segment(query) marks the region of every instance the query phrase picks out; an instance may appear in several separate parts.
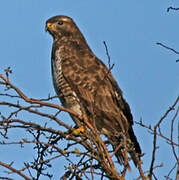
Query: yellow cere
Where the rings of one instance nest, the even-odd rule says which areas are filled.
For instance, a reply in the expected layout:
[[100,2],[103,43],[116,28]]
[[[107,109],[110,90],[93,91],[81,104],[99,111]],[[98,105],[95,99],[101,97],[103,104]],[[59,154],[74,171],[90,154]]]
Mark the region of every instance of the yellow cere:
[[48,22],[47,25],[47,27],[51,27],[52,24]]

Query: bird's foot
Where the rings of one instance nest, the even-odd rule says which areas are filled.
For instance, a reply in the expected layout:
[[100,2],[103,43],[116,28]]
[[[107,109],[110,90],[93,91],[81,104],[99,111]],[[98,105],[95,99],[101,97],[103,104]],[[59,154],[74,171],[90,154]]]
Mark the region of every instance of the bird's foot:
[[85,131],[85,130],[84,126],[82,126],[76,129],[74,129],[72,133],[75,135],[79,135]]

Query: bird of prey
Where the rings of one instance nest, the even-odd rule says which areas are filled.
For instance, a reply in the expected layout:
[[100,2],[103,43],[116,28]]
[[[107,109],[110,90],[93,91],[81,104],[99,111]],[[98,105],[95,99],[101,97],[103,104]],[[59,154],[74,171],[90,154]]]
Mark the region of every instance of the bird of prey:
[[[57,94],[58,95],[63,106],[68,108],[79,114],[82,118],[85,115],[94,122],[89,122],[97,128],[98,132],[106,136],[113,147],[114,151],[119,146],[124,136],[125,136],[130,147],[128,150],[133,161],[136,166],[138,161],[140,158],[141,151],[140,146],[133,131],[133,119],[129,105],[123,97],[122,92],[107,66],[99,59],[97,58],[88,45],[84,37],[75,23],[72,18],[60,15],[51,18],[46,21],[46,29],[53,37],[53,42],[51,62],[52,74],[54,87]],[[119,151],[115,155],[117,156],[118,162],[123,163],[124,157]],[[72,116],[72,118],[78,127],[82,126],[80,120],[76,117]]]

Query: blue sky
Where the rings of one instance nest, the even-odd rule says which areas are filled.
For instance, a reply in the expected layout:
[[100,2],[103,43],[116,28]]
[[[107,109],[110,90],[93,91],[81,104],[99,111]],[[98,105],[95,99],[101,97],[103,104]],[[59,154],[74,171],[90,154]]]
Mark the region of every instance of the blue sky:
[[[179,27],[178,21],[179,15],[179,11],[166,11],[169,6],[179,7],[179,1],[155,0],[146,1],[142,0],[135,1],[125,0],[126,1],[116,0],[109,1],[103,0],[75,0],[54,0],[50,1],[44,0],[15,0],[11,1],[7,0],[0,0],[0,19],[1,23],[0,34],[0,46],[1,52],[0,69],[0,73],[9,66],[12,68],[13,72],[11,79],[15,84],[23,90],[26,95],[35,98],[42,98],[47,97],[49,93],[55,94],[52,83],[50,66],[52,39],[49,34],[45,32],[45,21],[49,18],[55,15],[66,15],[72,17],[86,38],[88,43],[95,54],[107,64],[107,59],[103,41],[106,41],[111,58],[111,63],[115,64],[112,72],[124,93],[126,99],[130,105],[135,121],[142,119],[144,123],[154,125],[172,104],[179,93],[179,63],[175,62],[179,58],[177,54],[156,45],[156,42],[160,42],[173,48],[179,51],[179,41],[178,37]],[[135,124],[134,129],[145,155],[143,159],[144,163],[144,169],[149,168],[149,163],[151,159],[152,147],[152,136],[144,129]],[[159,142],[160,148],[157,157],[156,164],[163,162],[165,166],[155,172],[157,175],[164,176],[173,165],[171,149],[161,138]],[[163,131],[166,136],[170,136],[169,131],[171,116],[163,123]],[[10,157],[9,152],[4,153],[4,161],[10,162]],[[63,161],[60,165],[60,172],[63,172]],[[71,121],[69,117],[63,114],[63,119],[67,119]],[[129,173],[129,180],[136,176]],[[29,159],[31,155],[27,153],[25,156]],[[177,136],[177,129],[174,134]],[[20,151],[17,156],[21,156]]]

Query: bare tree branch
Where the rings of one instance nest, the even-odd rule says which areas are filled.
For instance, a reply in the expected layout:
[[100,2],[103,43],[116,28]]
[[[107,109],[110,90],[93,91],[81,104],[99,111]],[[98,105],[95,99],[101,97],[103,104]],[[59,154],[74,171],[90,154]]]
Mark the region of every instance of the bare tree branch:
[[157,42],[156,44],[161,46],[172,51],[177,54],[179,54],[179,52],[174,49],[167,46],[161,43]]
[[171,10],[177,10],[175,11],[179,10],[179,8],[169,7],[168,9],[167,7],[167,12],[169,12]]
[[153,168],[156,155],[155,156],[157,147],[156,145],[157,141],[157,127],[158,129],[160,125],[165,118],[166,118],[170,111],[174,110],[174,108],[179,101],[179,95],[174,103],[167,111],[164,115],[157,123],[154,127],[154,131],[153,144],[152,160],[151,162],[150,169],[149,178],[152,179],[153,172]]
[[[85,174],[90,172],[93,178],[93,174],[100,174],[104,177],[103,173],[94,172],[93,168],[98,167],[97,169],[103,172],[105,172],[105,176],[111,179],[117,180],[118,179],[122,180],[123,178],[116,169],[106,145],[101,138],[96,128],[91,125],[86,117],[83,119],[76,113],[66,108],[47,102],[53,98],[49,96],[49,99],[36,99],[28,98],[20,89],[16,87],[9,81],[9,76],[7,71],[6,75],[8,78],[6,78],[2,75],[0,75],[1,80],[0,85],[5,86],[7,90],[11,89],[15,91],[17,95],[6,93],[1,93],[0,95],[5,98],[16,99],[20,99],[15,103],[9,102],[5,100],[0,102],[0,106],[11,107],[16,109],[9,114],[8,117],[1,115],[2,121],[0,121],[0,129],[5,131],[4,135],[1,131],[0,133],[4,138],[7,137],[8,131],[15,128],[26,129],[32,135],[34,140],[22,139],[18,141],[10,142],[2,141],[0,145],[11,145],[20,144],[22,147],[26,144],[35,144],[34,148],[37,149],[38,155],[34,162],[30,166],[27,162],[24,167],[18,172],[20,173],[26,169],[29,173],[30,177],[33,177],[30,169],[33,169],[37,171],[36,180],[42,175],[46,176],[50,178],[52,176],[48,173],[44,173],[45,167],[50,166],[49,162],[51,162],[54,158],[58,158],[64,156],[71,165],[71,166],[73,173],[70,173],[71,178],[74,177],[80,177],[80,174],[83,174],[88,180],[88,176]],[[63,132],[46,126],[42,126],[38,124],[33,122],[28,122],[20,119],[14,118],[21,112],[27,112],[41,117],[45,117],[56,122],[59,125],[66,128],[69,131]],[[61,111],[67,112],[80,119],[84,124],[86,128],[84,132],[76,133],[76,130],[68,125],[59,120],[57,116]],[[83,163],[81,158],[78,164],[75,164],[66,157],[75,154],[80,156],[83,155],[87,160]],[[63,138],[74,141],[74,143],[68,144],[65,149],[61,149],[56,145]],[[87,150],[82,152],[77,149],[70,151],[68,149],[78,144],[79,144]],[[52,108],[58,110],[54,115],[47,113],[45,113],[43,109],[44,108]],[[47,154],[51,154],[59,152],[55,157],[45,158]],[[40,140],[41,135],[48,139],[48,142],[44,142]],[[66,178],[69,173],[67,173],[62,177]],[[99,162],[99,166],[93,165],[97,162]],[[90,166],[86,166],[86,164],[90,163]],[[48,133],[48,136],[43,133]],[[89,171],[86,169],[92,169]]]
[[0,162],[0,165],[12,171],[12,172],[17,174],[27,180],[32,180],[32,179],[28,177],[20,171],[15,169],[16,168],[13,168],[11,164],[9,165],[2,162]]

